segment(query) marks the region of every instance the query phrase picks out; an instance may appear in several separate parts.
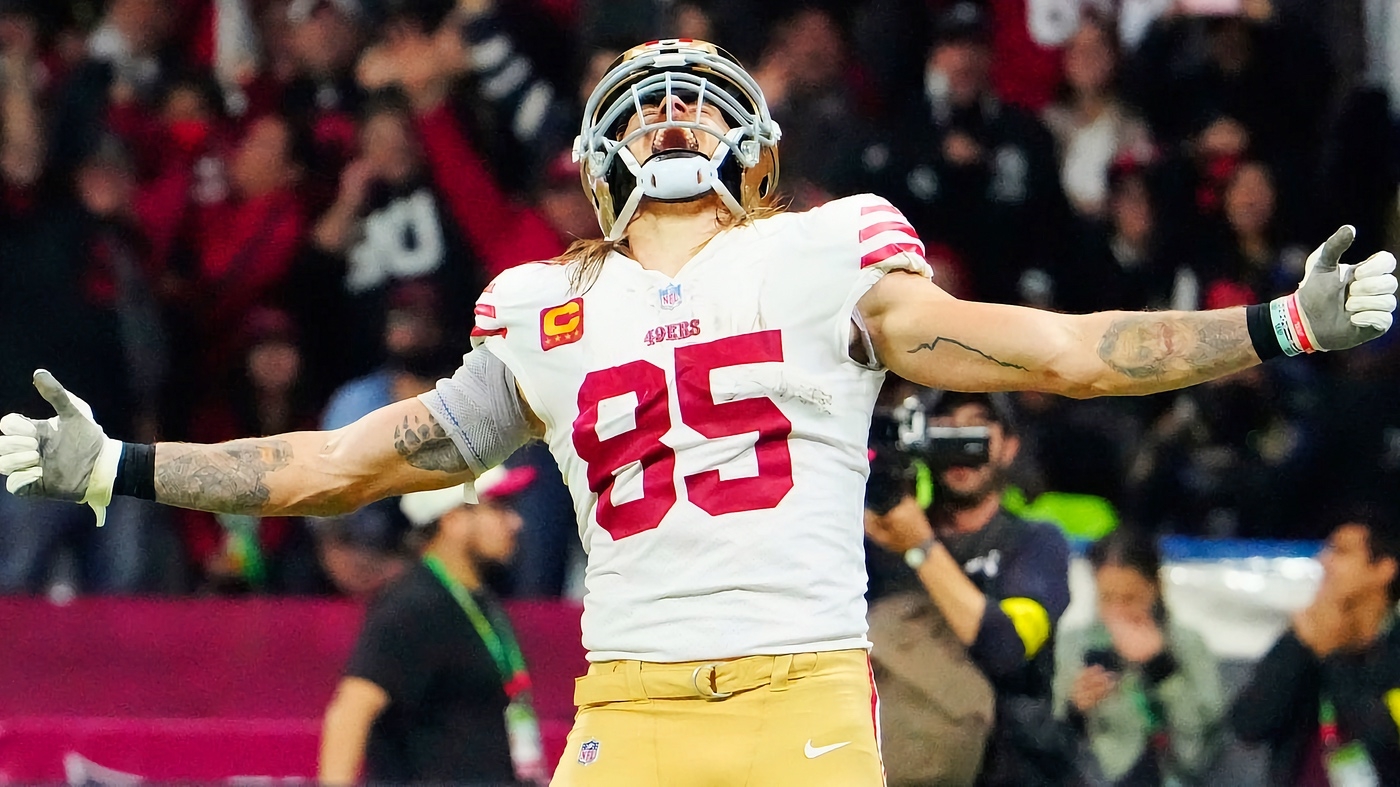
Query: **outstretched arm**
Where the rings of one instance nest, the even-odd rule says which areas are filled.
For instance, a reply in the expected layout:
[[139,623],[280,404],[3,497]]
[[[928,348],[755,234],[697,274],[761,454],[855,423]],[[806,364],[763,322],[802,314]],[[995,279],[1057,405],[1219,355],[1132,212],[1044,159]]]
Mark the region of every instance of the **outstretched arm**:
[[[1037,390],[1078,398],[1111,395],[1140,395],[1181,388],[1221,377],[1261,363],[1259,329],[1252,335],[1245,308],[1192,312],[1102,312],[1084,315],[1069,315],[1022,307],[957,300],[921,276],[891,272],[868,291],[858,304],[879,359],[893,372],[916,383],[949,390]],[[1281,310],[1282,322],[1268,320],[1264,333],[1266,355],[1323,349],[1346,349],[1378,336],[1388,330],[1395,305],[1395,257],[1384,251],[1358,266],[1337,264],[1355,234],[1346,226],[1309,257],[1309,271],[1297,293],[1261,308]]]
[[1250,341],[1243,308],[1205,312],[1104,312],[1086,315],[1068,315],[1022,307],[957,300],[927,280],[912,274],[893,273],[881,280],[860,302],[879,359],[894,373],[918,383],[948,390],[1037,390],[1074,397],[1144,394],[1183,387],[1238,371],[1261,362]]
[[432,394],[391,404],[335,431],[301,432],[209,445],[162,443],[154,446],[123,443],[105,436],[86,403],[66,391],[48,371],[36,371],[33,384],[54,409],[55,416],[41,421],[13,413],[0,418],[0,472],[10,493],[86,503],[96,511],[99,526],[113,494],[150,499],[175,506],[215,512],[267,515],[334,515],[385,497],[454,486],[495,465],[544,428],[528,409],[507,367],[486,350],[481,348],[467,355],[453,377],[440,381]]
[[154,478],[155,500],[169,505],[208,511],[276,516],[312,515],[323,516],[346,512],[385,497],[460,484],[473,478],[464,458],[426,407],[415,398],[388,405],[341,429],[327,432],[302,432],[209,445],[163,443],[156,445]]

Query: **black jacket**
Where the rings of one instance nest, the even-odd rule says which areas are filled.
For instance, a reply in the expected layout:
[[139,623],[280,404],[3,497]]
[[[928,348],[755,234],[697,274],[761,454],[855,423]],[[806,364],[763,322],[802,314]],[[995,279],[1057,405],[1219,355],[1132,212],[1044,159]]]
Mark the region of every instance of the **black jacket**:
[[1270,785],[1295,785],[1318,751],[1320,698],[1325,693],[1335,707],[1339,734],[1344,741],[1361,741],[1375,766],[1381,784],[1400,784],[1400,726],[1395,714],[1400,711],[1400,700],[1386,698],[1400,695],[1400,630],[1392,626],[1372,647],[1360,653],[1335,654],[1320,660],[1290,631],[1285,632],[1257,666],[1249,684],[1238,695],[1230,713],[1230,724],[1241,741],[1270,747]]
[[[866,154],[873,189],[898,205],[927,242],[945,244],[961,259],[972,280],[974,295],[980,299],[1001,302],[1022,302],[1021,276],[1032,268],[1056,276],[1071,242],[1069,207],[1061,189],[1053,138],[1038,119],[1016,107],[1002,104],[990,96],[974,106],[955,108],[925,94],[912,116],[905,119],[885,155]],[[962,133],[975,141],[983,153],[977,162],[960,166],[944,157],[944,141],[953,133]]]

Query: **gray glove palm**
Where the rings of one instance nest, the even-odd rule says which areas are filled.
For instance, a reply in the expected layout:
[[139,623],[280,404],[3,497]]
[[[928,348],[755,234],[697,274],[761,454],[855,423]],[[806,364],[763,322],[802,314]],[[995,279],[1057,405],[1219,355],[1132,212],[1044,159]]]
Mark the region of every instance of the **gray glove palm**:
[[1355,238],[1355,228],[1347,225],[1342,227],[1309,256],[1303,280],[1295,294],[1309,342],[1318,350],[1342,350],[1354,347],[1383,335],[1392,325],[1396,302],[1397,278],[1393,275],[1397,259],[1389,252],[1379,252],[1358,265],[1342,264],[1339,260]]
[[44,399],[54,408],[56,416],[38,421],[12,412],[0,420],[0,474],[7,475],[6,488],[14,495],[24,497],[40,497],[88,504],[94,509],[99,527],[105,522],[105,508],[110,502],[122,445],[108,438],[93,418],[91,408],[82,400],[66,391],[48,371],[39,370],[34,373],[34,385]]

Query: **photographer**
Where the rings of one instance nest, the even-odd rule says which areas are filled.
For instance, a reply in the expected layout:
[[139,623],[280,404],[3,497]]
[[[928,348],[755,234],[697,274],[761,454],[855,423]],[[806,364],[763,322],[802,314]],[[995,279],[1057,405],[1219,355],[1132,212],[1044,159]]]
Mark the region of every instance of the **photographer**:
[[[1020,447],[1007,403],[997,395],[945,393],[929,408],[926,430],[922,406],[895,446],[878,447],[867,498],[866,530],[871,540],[890,553],[902,556],[938,614],[995,693],[995,720],[975,784],[987,786],[1057,784],[1067,778],[1075,752],[1071,731],[1054,721],[1050,699],[1053,673],[1054,628],[1069,602],[1067,542],[1053,526],[1021,520],[1001,507],[1007,472]],[[919,505],[909,481],[914,458],[927,464],[935,487],[933,504],[926,510]],[[898,744],[887,746],[891,784],[951,783],[939,777],[909,778],[901,777]],[[882,653],[896,653],[904,643],[884,641],[880,627],[872,626],[873,657],[879,670]],[[950,695],[969,691],[967,684],[934,674]]]

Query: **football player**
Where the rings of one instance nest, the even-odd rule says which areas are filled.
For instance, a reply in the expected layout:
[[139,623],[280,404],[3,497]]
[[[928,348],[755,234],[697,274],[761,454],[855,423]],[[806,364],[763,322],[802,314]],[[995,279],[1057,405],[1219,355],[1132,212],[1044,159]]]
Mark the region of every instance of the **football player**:
[[[477,302],[473,349],[436,390],[382,409],[335,432],[294,433],[215,445],[123,443],[107,437],[82,403],[42,369],[34,382],[57,413],[44,421],[11,414],[0,423],[0,468],[12,493],[89,503],[99,515],[115,493],[203,510],[266,515],[322,515],[345,511],[382,497],[466,483],[532,438],[547,442],[571,489],[588,560],[582,634],[592,663],[574,692],[579,709],[555,785],[880,785],[878,700],[866,657],[862,513],[870,414],[886,370],[929,387],[966,391],[1039,390],[1074,397],[1147,394],[1202,383],[1282,355],[1352,348],[1389,330],[1396,301],[1395,258],[1385,251],[1354,267],[1339,262],[1355,232],[1344,226],[1313,253],[1298,291],[1271,303],[1218,311],[1072,315],[954,299],[932,282],[919,237],[896,208],[878,196],[856,195],[801,214],[773,208],[779,134],[753,78],[725,53],[701,41],[673,40],[647,43],[624,54],[592,93],[574,150],[606,238],[576,244],[563,258],[514,268],[500,275]],[[917,566],[938,544],[910,549],[906,561]]]

